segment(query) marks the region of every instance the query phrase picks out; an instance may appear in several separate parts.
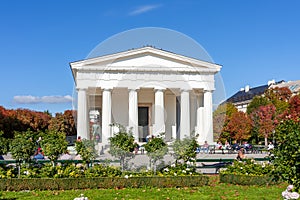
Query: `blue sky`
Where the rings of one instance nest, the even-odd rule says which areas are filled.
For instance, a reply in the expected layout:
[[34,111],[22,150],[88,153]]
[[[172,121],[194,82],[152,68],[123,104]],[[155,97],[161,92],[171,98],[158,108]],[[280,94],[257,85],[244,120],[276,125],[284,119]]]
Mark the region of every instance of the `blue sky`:
[[182,33],[194,39],[205,48],[215,62],[223,66],[221,73],[224,83],[227,97],[231,96],[242,87],[246,85],[255,86],[266,84],[268,80],[299,80],[300,64],[300,28],[299,24],[300,16],[300,2],[296,0],[277,0],[253,0],[249,1],[233,0],[224,1],[220,0],[170,1],[101,1],[63,0],[44,1],[30,0],[25,1],[3,0],[0,3],[0,65],[1,69],[0,90],[0,105],[9,108],[27,108],[41,111],[48,110],[53,113],[72,108],[71,98],[72,99],[74,83],[69,64],[71,62],[83,59],[101,42],[114,35],[127,30],[144,27],[160,27],[174,30]]

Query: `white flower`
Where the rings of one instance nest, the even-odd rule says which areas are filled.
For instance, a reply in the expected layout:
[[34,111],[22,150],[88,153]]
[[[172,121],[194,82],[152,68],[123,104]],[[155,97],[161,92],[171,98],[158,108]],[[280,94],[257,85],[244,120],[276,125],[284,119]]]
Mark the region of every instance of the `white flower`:
[[184,173],[186,173],[186,171],[184,170],[181,171]]
[[243,167],[240,167],[240,169],[243,169]]
[[176,167],[176,164],[175,163],[170,166],[172,167]]
[[125,175],[124,178],[128,179],[128,175]]
[[187,165],[190,165],[192,163],[188,161],[187,160]]
[[131,173],[129,177],[132,177],[132,175]]
[[186,171],[190,171],[190,168],[186,168]]
[[192,172],[190,172],[190,175],[192,175]]
[[174,176],[177,176],[177,173],[174,173]]
[[84,194],[81,194],[80,197],[74,198],[74,200],[88,200],[88,197],[84,197]]
[[164,171],[168,172],[170,170],[167,168],[165,168]]
[[194,161],[195,161],[195,158],[189,158]]
[[293,189],[293,185],[289,185],[285,191],[283,192],[282,193],[283,198],[286,199],[298,199],[300,195],[296,192],[289,192]]
[[289,185],[287,188],[287,191],[291,191],[293,189],[293,185]]

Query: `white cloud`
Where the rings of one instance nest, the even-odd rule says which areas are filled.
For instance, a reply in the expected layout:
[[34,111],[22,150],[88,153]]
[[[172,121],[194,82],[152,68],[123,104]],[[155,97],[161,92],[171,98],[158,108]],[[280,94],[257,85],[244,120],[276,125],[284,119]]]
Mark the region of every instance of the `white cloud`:
[[161,6],[162,5],[158,4],[156,5],[147,5],[141,6],[130,12],[129,15],[133,16],[136,15],[142,14],[155,9]]
[[43,96],[41,97],[28,95],[26,96],[14,96],[13,99],[14,102],[20,104],[30,104],[47,103],[56,104],[63,103],[67,103],[72,102],[73,98],[69,95],[61,96]]

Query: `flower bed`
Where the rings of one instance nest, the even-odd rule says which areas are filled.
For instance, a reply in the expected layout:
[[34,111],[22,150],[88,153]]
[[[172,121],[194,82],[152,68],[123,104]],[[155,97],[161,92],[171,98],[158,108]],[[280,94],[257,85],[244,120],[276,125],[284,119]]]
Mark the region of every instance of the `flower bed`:
[[220,175],[220,182],[227,183],[243,185],[265,185],[276,184],[272,175],[272,173],[274,170],[274,165],[267,162],[257,162],[253,160],[249,159],[246,160],[242,162],[240,161],[234,161],[234,163],[223,170],[221,170]]

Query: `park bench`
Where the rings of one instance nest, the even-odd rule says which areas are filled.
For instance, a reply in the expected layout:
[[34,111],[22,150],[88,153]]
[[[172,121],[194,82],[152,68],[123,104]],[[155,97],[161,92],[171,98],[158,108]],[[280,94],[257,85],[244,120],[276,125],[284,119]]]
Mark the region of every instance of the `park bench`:
[[267,146],[263,145],[253,145],[252,148],[252,153],[256,154],[260,153],[264,153],[268,152]]
[[[221,159],[196,159],[197,166],[195,167],[198,169],[215,169],[214,175],[215,174],[217,174],[221,168],[225,168],[229,165],[232,164],[235,159],[226,159],[219,158]],[[268,161],[271,159],[267,158],[254,158],[255,161]],[[206,164],[208,163],[213,163],[211,164]]]
[[233,153],[233,150],[231,149],[227,149],[221,148],[223,149],[219,149],[214,145],[209,145],[209,152],[210,154],[214,154],[218,153],[225,154],[225,151],[228,155],[229,154]]

